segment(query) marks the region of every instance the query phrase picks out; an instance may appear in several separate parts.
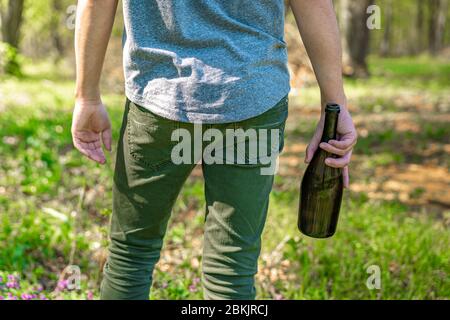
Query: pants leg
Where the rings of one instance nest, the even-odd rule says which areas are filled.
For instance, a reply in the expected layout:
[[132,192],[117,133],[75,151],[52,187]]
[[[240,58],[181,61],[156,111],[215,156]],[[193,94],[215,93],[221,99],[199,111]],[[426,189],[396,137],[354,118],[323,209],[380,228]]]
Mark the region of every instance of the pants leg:
[[165,232],[172,208],[182,186],[195,165],[174,165],[170,158],[172,147],[175,142],[171,142],[171,135],[179,123],[159,117],[127,101],[118,147],[113,190],[113,210],[111,222],[109,256],[104,268],[104,277],[101,287],[101,299],[148,299],[152,280],[153,269],[159,258]]
[[[261,236],[266,218],[270,193],[273,181],[273,176],[260,176],[258,168],[243,168],[219,165],[204,166],[206,200],[207,204],[207,213],[205,227],[203,258],[203,273],[204,295],[206,299],[255,299],[254,276],[257,271],[257,261],[260,253],[261,243]],[[243,179],[247,179],[253,183],[243,183]]]
[[[265,224],[269,201],[269,196],[272,188],[274,176],[261,174],[262,166],[259,162],[255,164],[219,164],[203,165],[207,211],[206,215],[202,269],[202,274],[205,299],[255,299],[254,277],[257,272],[257,263],[261,248],[261,234]],[[278,152],[282,150],[283,144],[284,126],[287,115],[287,98],[272,109],[260,116],[234,124],[235,129],[278,129],[280,141]]]

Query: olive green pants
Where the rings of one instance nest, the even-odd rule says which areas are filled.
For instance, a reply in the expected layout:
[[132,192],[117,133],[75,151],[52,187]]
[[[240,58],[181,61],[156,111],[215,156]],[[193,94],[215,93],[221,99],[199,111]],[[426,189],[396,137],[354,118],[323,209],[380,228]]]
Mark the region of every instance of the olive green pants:
[[[171,211],[180,190],[196,163],[175,164],[172,157],[172,150],[179,141],[171,141],[174,130],[181,129],[192,134],[193,140],[202,138],[195,137],[194,124],[174,121],[160,117],[127,100],[118,147],[113,188],[113,210],[111,222],[109,254],[101,287],[101,299],[148,299],[152,280],[153,269],[158,260]],[[265,223],[270,193],[273,182],[273,175],[261,173],[261,167],[268,166],[258,159],[252,162],[250,148],[245,148],[245,163],[206,164],[203,159],[202,166],[205,184],[206,209],[202,266],[202,281],[205,299],[255,299],[254,277],[261,246],[261,235]],[[203,130],[213,129],[225,135],[228,129],[269,129],[278,129],[279,135],[278,152],[282,149],[288,101],[286,96],[270,110],[256,117],[239,122],[223,124],[203,125]],[[236,150],[239,142],[234,141],[231,148]],[[273,145],[268,145],[269,153],[273,151]],[[201,146],[202,151],[208,143],[203,142]],[[269,137],[265,143],[271,143]]]

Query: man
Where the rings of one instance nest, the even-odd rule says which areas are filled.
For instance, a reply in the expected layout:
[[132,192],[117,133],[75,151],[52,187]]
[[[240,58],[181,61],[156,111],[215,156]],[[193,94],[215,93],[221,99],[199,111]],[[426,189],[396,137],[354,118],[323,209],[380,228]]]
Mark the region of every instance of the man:
[[[284,0],[123,0],[125,27],[123,49],[127,101],[118,147],[114,179],[109,258],[105,266],[101,292],[101,299],[148,299],[154,265],[158,260],[171,209],[182,186],[199,159],[176,165],[173,160],[174,132],[180,129],[195,135],[194,124],[202,123],[205,128],[226,135],[229,129],[280,131],[278,150],[270,149],[275,154],[282,149],[283,130],[287,114],[287,95],[289,91],[286,46],[283,40],[284,22]],[[261,234],[265,221],[274,175],[261,174],[262,158],[258,153],[256,162],[237,163],[226,161],[222,163],[202,163],[205,184],[206,210],[202,273],[204,296],[208,299],[255,299],[254,281],[261,244]],[[73,141],[76,148],[92,160],[102,164],[106,161],[102,146],[111,151],[111,127],[107,112],[101,100],[99,80],[105,53],[115,15],[118,0],[79,0],[75,39],[77,72],[75,105],[72,127]],[[348,166],[357,135],[347,108],[341,73],[341,52],[339,32],[331,0],[292,0],[290,4],[315,71],[322,95],[322,110],[328,101],[342,105],[338,126],[339,140],[320,144],[321,148],[339,156],[326,161],[329,166],[344,168],[344,185],[348,186]],[[319,145],[324,119],[323,115],[307,149],[305,161],[309,162]],[[244,159],[248,160],[253,156],[245,151]]]

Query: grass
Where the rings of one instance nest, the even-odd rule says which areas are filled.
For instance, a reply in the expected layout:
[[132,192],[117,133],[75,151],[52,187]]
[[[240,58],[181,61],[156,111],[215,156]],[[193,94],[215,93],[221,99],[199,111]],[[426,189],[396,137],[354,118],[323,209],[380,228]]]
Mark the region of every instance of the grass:
[[[114,150],[106,166],[98,166],[88,161],[72,148],[70,133],[73,83],[67,73],[45,63],[34,66],[26,65],[24,78],[1,78],[0,92],[0,296],[12,299],[98,299],[98,289],[107,241],[107,228],[111,210],[111,179],[113,168]],[[350,190],[346,194],[337,234],[329,240],[314,240],[302,236],[296,228],[299,181],[305,166],[300,161],[277,176],[271,199],[268,219],[263,238],[263,247],[257,279],[258,299],[446,299],[450,298],[449,263],[450,235],[448,229],[450,218],[448,207],[434,208],[425,204],[413,206],[401,200],[386,201],[372,197],[370,192]],[[448,168],[448,154],[440,150],[427,158],[421,153],[431,144],[442,146],[450,144],[447,123],[426,118],[420,109],[422,102],[432,106],[425,114],[441,116],[448,108],[448,73],[450,64],[424,57],[418,58],[383,59],[372,57],[371,62],[372,79],[364,81],[347,80],[346,86],[355,117],[361,120],[358,127],[368,132],[361,135],[355,154],[352,181],[356,183],[369,183],[376,178],[376,168],[413,164],[426,166],[431,161]],[[186,183],[174,209],[161,260],[155,272],[152,299],[201,299],[200,270],[204,207],[202,178],[192,176]],[[291,114],[287,131],[286,146],[307,142],[313,131],[318,96],[316,88],[305,88],[302,95],[291,99]],[[107,92],[104,99],[109,107],[116,142],[118,136],[124,99],[119,93]],[[68,264],[79,265],[82,276],[79,290],[68,290],[60,275]],[[372,265],[379,266],[381,274],[381,289],[368,290],[366,283],[370,275],[367,270]],[[419,130],[399,130],[394,117],[407,113],[411,117],[406,121],[418,126]],[[417,199],[427,195],[427,187],[418,186],[411,191],[411,199]],[[370,118],[375,115],[393,115],[377,121]]]

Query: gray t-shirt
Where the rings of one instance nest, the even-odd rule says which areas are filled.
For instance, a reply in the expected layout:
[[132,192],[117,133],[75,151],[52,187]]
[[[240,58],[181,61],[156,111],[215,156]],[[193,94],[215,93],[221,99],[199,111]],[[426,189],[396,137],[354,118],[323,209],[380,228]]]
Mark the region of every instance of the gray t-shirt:
[[223,123],[244,120],[264,113],[287,95],[290,90],[286,43],[284,41],[284,0],[123,0],[125,28],[123,48],[126,96],[133,102],[163,117],[184,122]]

